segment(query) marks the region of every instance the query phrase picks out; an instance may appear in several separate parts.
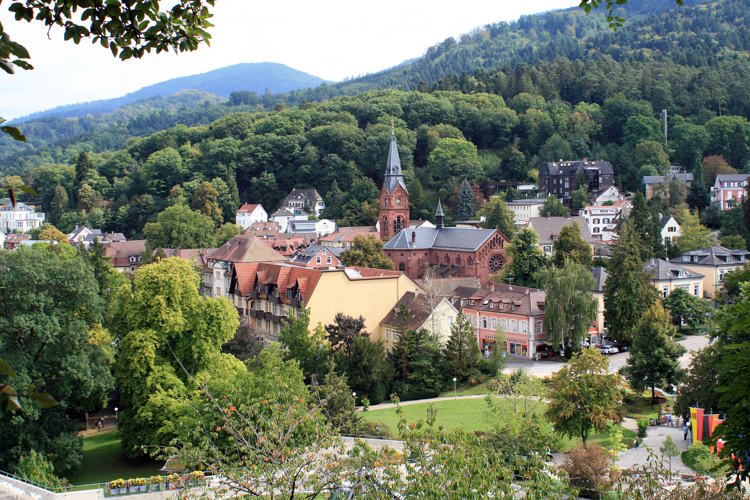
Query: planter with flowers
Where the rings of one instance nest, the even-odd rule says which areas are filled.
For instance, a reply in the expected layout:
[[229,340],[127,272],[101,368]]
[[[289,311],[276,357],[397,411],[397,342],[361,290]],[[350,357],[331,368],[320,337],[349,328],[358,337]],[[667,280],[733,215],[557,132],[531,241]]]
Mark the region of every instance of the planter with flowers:
[[204,475],[202,471],[193,471],[186,477],[187,481],[190,486],[199,486],[203,484],[204,480]]
[[109,491],[111,495],[117,495],[126,494],[127,492],[125,480],[121,478],[110,481],[108,484]]
[[177,473],[172,473],[167,477],[167,481],[168,487],[170,490],[177,489],[182,487],[182,483],[180,475],[176,474]]
[[148,487],[149,491],[160,491],[162,488],[163,480],[162,476],[156,475],[149,477],[148,483]]

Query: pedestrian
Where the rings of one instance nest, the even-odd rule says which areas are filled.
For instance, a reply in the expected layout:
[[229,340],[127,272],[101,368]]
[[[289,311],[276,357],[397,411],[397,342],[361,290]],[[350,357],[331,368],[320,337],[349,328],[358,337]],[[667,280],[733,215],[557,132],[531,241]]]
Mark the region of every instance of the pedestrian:
[[637,438],[633,438],[633,448],[638,448],[638,443]]
[[672,427],[672,422],[673,418],[671,413],[668,413],[667,416],[667,422],[669,427]]
[[688,433],[688,428],[686,423],[683,423],[683,431],[684,439],[686,442]]

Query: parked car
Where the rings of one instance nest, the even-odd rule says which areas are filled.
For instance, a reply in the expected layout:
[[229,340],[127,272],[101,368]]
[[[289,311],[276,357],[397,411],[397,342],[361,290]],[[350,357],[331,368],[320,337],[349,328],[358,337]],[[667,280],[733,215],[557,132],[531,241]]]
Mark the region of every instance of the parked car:
[[555,351],[553,347],[545,344],[536,347],[536,352],[539,356],[539,359],[548,359],[554,357]]
[[628,350],[628,345],[625,343],[620,341],[616,341],[611,343],[612,346],[617,348],[619,353],[620,352],[627,352]]
[[619,352],[618,348],[613,346],[609,344],[605,344],[600,347],[600,352],[603,354],[608,355],[615,354]]

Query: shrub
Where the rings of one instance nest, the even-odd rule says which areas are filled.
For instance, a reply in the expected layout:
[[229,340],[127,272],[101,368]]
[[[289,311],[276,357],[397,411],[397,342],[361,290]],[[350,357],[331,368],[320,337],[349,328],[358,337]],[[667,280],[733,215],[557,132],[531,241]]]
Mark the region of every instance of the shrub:
[[54,471],[54,467],[51,462],[47,460],[44,454],[33,450],[20,456],[16,470],[16,474],[27,481],[41,485],[49,489],[54,489],[63,486],[62,480],[55,475]]
[[497,375],[499,366],[495,359],[481,359],[478,364],[478,368],[481,373],[488,376],[493,377]]
[[363,408],[363,411],[367,411],[369,410],[370,402],[368,398],[367,397],[363,397],[361,400]]
[[642,418],[637,421],[638,431],[638,436],[642,438],[646,436],[649,424],[649,420],[647,417],[643,417],[645,418]]
[[368,421],[363,420],[358,427],[356,434],[361,436],[383,438],[391,438],[395,437],[390,428],[385,424]]
[[369,399],[372,404],[378,404],[382,402],[386,399],[386,394],[387,392],[385,384],[381,382],[377,382],[370,388],[369,395]]
[[617,478],[617,473],[612,467],[611,455],[605,449],[591,442],[587,447],[579,446],[565,456],[562,466],[563,470],[568,474],[571,485],[580,489],[581,495],[591,496],[593,498],[598,498],[598,493],[609,490]]
[[691,448],[682,453],[682,459],[685,465],[697,472],[715,477],[722,477],[728,472],[728,468],[716,455],[711,453],[709,447],[699,442],[694,444]]

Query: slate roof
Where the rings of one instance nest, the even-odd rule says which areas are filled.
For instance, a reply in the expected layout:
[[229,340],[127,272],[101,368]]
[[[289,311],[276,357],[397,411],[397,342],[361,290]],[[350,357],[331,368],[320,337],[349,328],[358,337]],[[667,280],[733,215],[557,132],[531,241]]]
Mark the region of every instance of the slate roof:
[[[482,229],[458,227],[436,228],[421,227],[402,230],[384,245],[384,250],[394,250],[403,249],[408,250],[423,249],[439,249],[465,251],[475,251],[496,233],[495,229]],[[412,243],[412,233],[415,237],[416,242]]]
[[384,179],[384,186],[388,194],[391,194],[395,188],[400,185],[408,194],[406,186],[403,179],[403,175],[395,135],[395,131],[392,131],[389,148]]
[[[457,287],[451,296],[460,300],[474,300],[474,305],[465,303],[462,307],[478,310],[533,316],[540,316],[545,314],[544,309],[546,293],[542,290],[514,285],[496,284],[492,286],[476,288],[468,287]],[[503,309],[498,308],[500,303],[504,305]],[[515,306],[515,311],[509,306]],[[493,308],[489,308],[492,301]]]
[[304,189],[293,188],[291,192],[286,197],[282,203],[282,207],[287,206],[289,202],[302,201],[314,208],[317,202],[322,202],[323,199],[316,189],[312,188]]
[[[665,215],[661,215],[660,218],[660,228],[663,229],[669,222],[669,221],[674,219],[676,223],[676,219],[673,216],[669,215],[663,216]],[[678,225],[679,227],[679,222]]]
[[596,169],[602,174],[606,174],[613,175],[613,168],[610,162],[603,160],[570,160],[572,161],[552,162],[542,162],[539,168],[539,175],[551,176],[562,175],[568,175],[576,173],[579,169]]
[[273,212],[271,216],[274,217],[290,217],[296,215],[292,211],[284,207],[283,207]]
[[281,261],[286,259],[254,235],[247,233],[243,233],[232,238],[220,247],[209,252],[207,256],[208,260],[232,262],[234,263],[245,262]]
[[730,264],[742,264],[747,263],[750,259],[750,252],[742,249],[728,249],[720,245],[716,245],[706,249],[700,249],[687,252],[678,257],[671,259],[671,263],[682,264],[691,264],[711,266],[720,266]]
[[703,278],[704,276],[674,263],[661,259],[652,258],[644,263],[644,270],[650,275],[652,280],[657,281],[670,281],[674,280]]
[[590,244],[596,241],[590,233],[585,218],[581,216],[575,216],[573,217],[531,217],[529,220],[529,227],[535,231],[541,244],[548,244],[554,241],[559,234],[562,228],[568,225],[574,224],[578,225],[583,240]]
[[721,182],[740,182],[748,180],[750,174],[718,174],[716,177],[716,181]]
[[685,183],[689,183],[693,181],[694,177],[692,173],[678,173],[674,174],[668,174],[665,176],[643,176],[643,185],[657,184],[661,184],[667,181],[672,178],[679,180]]
[[[410,291],[405,293],[388,313],[380,322],[380,324],[392,326],[401,326],[398,316],[401,306],[405,306],[410,313],[409,320],[407,327],[410,330],[416,330],[420,328],[430,316],[432,311],[426,294],[422,293],[416,294]],[[441,296],[437,302],[444,300]]]
[[590,268],[590,270],[595,280],[593,292],[598,293],[604,293],[604,288],[608,274],[604,267],[599,266]]
[[291,262],[308,262],[316,256],[320,251],[324,249],[339,259],[340,255],[345,249],[338,247],[333,247],[324,245],[317,243],[307,247],[302,250],[298,250]]
[[306,221],[308,220],[300,221],[293,221],[295,220],[289,222],[289,232],[294,233],[316,233],[316,221]]

